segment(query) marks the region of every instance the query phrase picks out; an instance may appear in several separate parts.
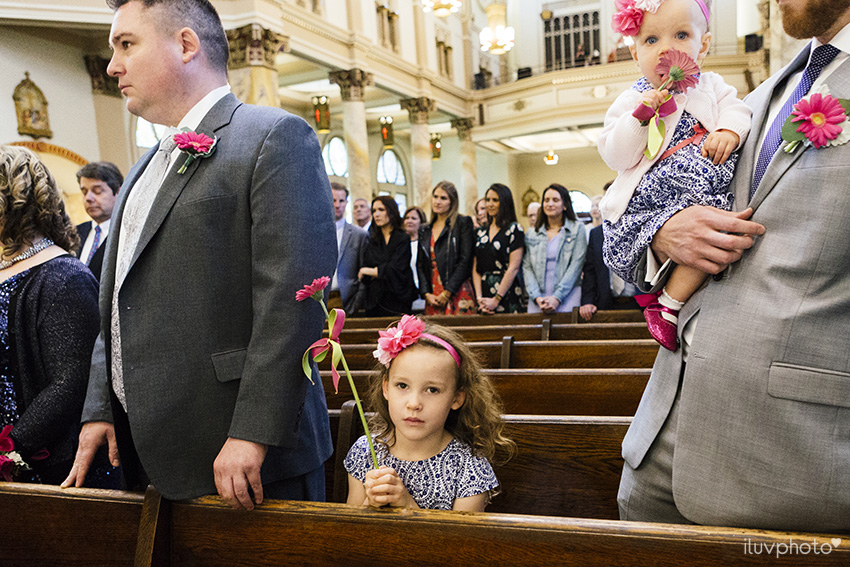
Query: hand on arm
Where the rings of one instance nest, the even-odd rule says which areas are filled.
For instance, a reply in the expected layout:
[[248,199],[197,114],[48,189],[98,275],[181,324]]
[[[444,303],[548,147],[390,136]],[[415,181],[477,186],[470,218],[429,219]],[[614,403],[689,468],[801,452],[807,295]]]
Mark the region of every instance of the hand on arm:
[[721,272],[730,264],[738,260],[746,249],[753,245],[755,236],[764,234],[766,227],[748,220],[753,212],[750,208],[737,213],[704,206],[694,206],[684,209],[671,217],[658,231],[652,240],[651,249],[662,263],[670,258],[678,264],[690,266],[706,273],[715,274]]
[[738,146],[740,138],[737,134],[729,130],[724,129],[720,129],[708,135],[701,151],[701,155],[710,159],[716,165],[724,163]]
[[384,466],[379,469],[368,471],[364,482],[367,504],[374,507],[381,507],[385,505],[418,509],[418,505],[409,493],[395,470]]
[[78,446],[71,471],[61,485],[63,489],[71,486],[82,487],[93,459],[100,446],[107,442],[110,463],[114,466],[120,465],[113,424],[106,422],[88,422],[83,425],[80,433]]
[[233,438],[228,438],[214,462],[214,475],[217,491],[224,501],[235,509],[253,510],[254,506],[248,488],[254,492],[254,500],[257,504],[261,504],[263,500],[263,493],[260,469],[267,452],[267,446],[259,443]]
[[361,267],[358,273],[358,279],[362,281],[365,277],[369,277],[378,278],[378,267]]

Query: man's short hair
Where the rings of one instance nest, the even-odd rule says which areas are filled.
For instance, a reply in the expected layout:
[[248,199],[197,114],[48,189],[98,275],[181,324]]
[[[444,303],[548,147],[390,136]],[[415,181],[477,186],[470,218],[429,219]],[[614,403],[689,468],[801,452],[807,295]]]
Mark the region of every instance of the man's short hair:
[[349,191],[346,186],[338,182],[332,181],[330,183],[332,191],[344,191],[346,195],[346,199],[348,199],[349,195]]
[[86,165],[77,172],[76,176],[79,184],[82,177],[98,180],[104,182],[111,188],[113,195],[117,193],[123,183],[124,178],[117,166],[110,162],[103,161],[99,162],[92,162]]
[[160,6],[168,11],[168,17],[160,23],[164,26],[169,26],[175,31],[183,27],[188,27],[195,31],[200,39],[203,51],[207,57],[212,68],[218,71],[227,73],[227,64],[229,56],[229,45],[219,16],[216,10],[209,0],[106,0],[107,6],[115,11],[121,7],[132,2],[140,2],[146,9],[156,6]]

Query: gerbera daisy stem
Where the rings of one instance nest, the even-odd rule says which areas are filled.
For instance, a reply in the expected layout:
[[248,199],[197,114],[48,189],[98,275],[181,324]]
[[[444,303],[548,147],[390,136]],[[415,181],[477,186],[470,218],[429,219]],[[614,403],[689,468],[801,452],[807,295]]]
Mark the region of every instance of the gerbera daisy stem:
[[352,377],[343,353],[341,360],[345,373],[350,385],[364,430],[372,459],[373,465],[375,469],[379,469],[379,464],[373,444],[365,414]]

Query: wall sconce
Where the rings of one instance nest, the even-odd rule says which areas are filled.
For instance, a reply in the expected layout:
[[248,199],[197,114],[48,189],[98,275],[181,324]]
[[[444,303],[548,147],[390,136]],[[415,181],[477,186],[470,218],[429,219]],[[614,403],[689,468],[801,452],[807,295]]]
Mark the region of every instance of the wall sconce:
[[441,156],[441,133],[431,133],[430,144],[432,160],[439,160]]
[[314,110],[314,116],[318,133],[326,133],[330,132],[330,116],[328,98],[325,96],[320,96],[318,97],[312,97],[312,102]]
[[381,127],[381,135],[384,148],[392,148],[394,144],[393,119],[391,116],[382,116],[379,120]]
[[449,13],[457,12],[462,5],[461,0],[447,0],[443,1],[437,0],[422,0],[422,8],[425,13],[433,11],[436,16],[445,18],[451,14]]
[[544,157],[544,161],[546,165],[556,165],[559,160],[559,155],[555,154],[553,150],[549,150],[548,154]]

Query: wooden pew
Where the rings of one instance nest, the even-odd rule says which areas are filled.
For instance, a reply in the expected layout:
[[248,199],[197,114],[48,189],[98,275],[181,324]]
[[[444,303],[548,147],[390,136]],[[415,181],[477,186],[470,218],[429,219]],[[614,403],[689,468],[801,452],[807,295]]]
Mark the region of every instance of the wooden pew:
[[109,567],[133,564],[144,500],[144,494],[117,491],[86,489],[60,489],[56,486],[23,484],[0,482],[0,564],[5,567],[22,566],[50,566],[55,565],[89,567],[100,566]]
[[[494,341],[469,343],[471,348],[483,368],[651,368],[659,348],[658,344],[652,339],[596,341],[513,341],[509,337],[498,342]],[[373,355],[375,344],[343,344],[343,350],[350,370],[369,370],[375,368],[376,360]],[[320,364],[320,369],[330,369],[330,356]]]
[[[428,565],[467,567],[500,564],[522,567],[557,565],[572,567],[631,567],[637,565],[663,565],[672,567],[799,566],[839,567],[850,564],[850,543],[846,534],[818,534],[715,527],[487,513],[470,513],[424,510],[375,509],[338,504],[269,500],[250,513],[233,511],[214,495],[175,503],[159,498],[151,488],[145,498],[140,521],[124,516],[119,510],[127,500],[140,500],[143,495],[119,493],[111,497],[69,489],[0,483],[3,511],[2,566],[9,567],[128,565],[162,567],[180,566],[229,567],[315,566]],[[109,539],[117,534],[133,532],[156,534],[148,544]],[[44,530],[41,517],[30,512],[35,505],[58,520],[54,530]],[[108,555],[107,550],[123,546],[121,557]]]
[[[622,469],[621,444],[632,418],[627,417],[505,415],[506,435],[516,442],[517,450],[513,458],[504,465],[493,465],[502,490],[489,506],[487,511],[508,513],[612,519],[618,519],[616,498]],[[363,432],[353,400],[345,403],[339,415],[332,493],[334,502],[344,502],[347,497],[347,476],[343,462],[348,450]]]
[[589,323],[593,324],[598,323],[633,322],[641,322],[645,323],[642,310],[601,310],[593,314],[590,321],[586,321],[580,316],[578,307],[575,307],[572,312],[571,322],[584,324]]
[[[571,312],[547,314],[535,314],[521,313],[488,315],[440,316],[423,316],[427,320],[445,326],[490,326],[537,325],[548,319],[553,324],[587,324],[579,315],[578,307]],[[595,313],[589,323],[636,322],[645,322],[642,312],[638,310],[603,310]],[[371,328],[384,329],[391,325],[395,325],[401,317],[349,317],[346,321],[346,327],[352,329],[362,329]]]
[[[490,377],[504,404],[504,412],[509,414],[561,415],[633,416],[649,378],[650,369],[485,369],[484,373]],[[334,391],[330,371],[322,371],[322,381],[329,409],[339,409],[346,400],[354,399],[345,376],[341,379],[338,393]],[[351,371],[359,395],[365,396],[373,371]]]
[[[454,326],[450,327],[468,342],[501,340],[505,335],[519,341],[540,340],[599,340],[622,339],[646,339],[651,338],[645,323],[639,322],[632,322],[569,324],[552,324],[550,320],[544,320],[542,324],[502,325],[490,325]],[[345,328],[340,335],[340,341],[344,344],[375,344],[379,336],[376,328]],[[327,330],[323,333],[327,336]]]

